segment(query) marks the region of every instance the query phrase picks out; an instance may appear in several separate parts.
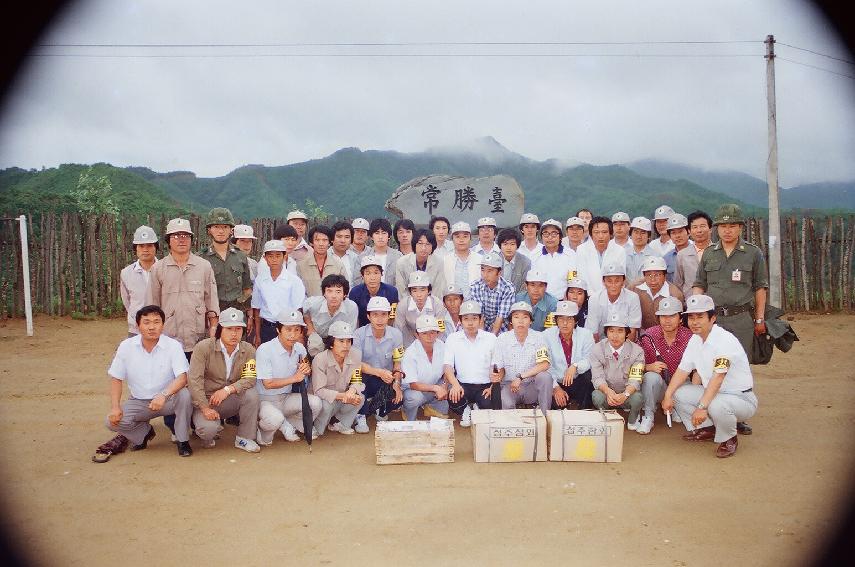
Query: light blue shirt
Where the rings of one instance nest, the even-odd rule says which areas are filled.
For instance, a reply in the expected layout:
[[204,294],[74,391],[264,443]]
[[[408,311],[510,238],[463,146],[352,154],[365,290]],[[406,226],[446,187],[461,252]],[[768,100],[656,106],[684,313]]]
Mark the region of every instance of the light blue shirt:
[[469,261],[461,261],[459,257],[455,257],[454,276],[454,282],[463,292],[465,300],[469,299],[470,294],[469,273]]
[[361,351],[362,355],[362,362],[374,367],[389,370],[393,369],[392,353],[395,348],[403,347],[403,337],[401,331],[394,327],[386,325],[384,337],[378,341],[374,336],[370,324],[358,328],[354,333],[354,347]]
[[[593,332],[578,326],[573,330],[572,339],[571,364],[575,364],[577,369],[577,376],[591,369],[589,356],[594,344]],[[559,335],[559,330],[557,326],[546,330],[543,334],[550,352],[550,365],[549,372],[553,379],[553,388],[561,383],[568,366]]]
[[285,350],[278,337],[260,345],[256,352],[256,369],[257,375],[256,388],[260,395],[273,395],[290,393],[293,385],[288,385],[275,389],[264,388],[263,381],[267,380],[287,378],[295,374],[301,356],[306,356],[306,348],[300,343],[295,343],[290,354]]

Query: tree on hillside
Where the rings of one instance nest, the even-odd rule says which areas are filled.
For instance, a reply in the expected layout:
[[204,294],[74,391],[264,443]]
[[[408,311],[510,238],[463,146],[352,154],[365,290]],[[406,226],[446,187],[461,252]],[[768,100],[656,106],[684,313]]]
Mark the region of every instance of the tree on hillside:
[[106,175],[96,176],[91,166],[80,174],[77,187],[70,192],[77,208],[80,212],[92,214],[108,214],[117,215],[119,210],[113,201],[113,195],[112,184]]

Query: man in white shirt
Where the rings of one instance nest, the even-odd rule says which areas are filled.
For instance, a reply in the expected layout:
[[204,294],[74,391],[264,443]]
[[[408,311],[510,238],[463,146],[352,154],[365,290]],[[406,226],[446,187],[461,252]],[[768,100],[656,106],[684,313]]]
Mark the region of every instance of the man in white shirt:
[[333,322],[340,320],[350,324],[352,328],[357,328],[358,318],[358,307],[354,301],[347,298],[349,287],[347,280],[341,274],[327,275],[321,283],[322,295],[307,297],[302,304],[304,322],[307,329],[307,342],[309,354],[314,357],[326,348],[323,340],[329,335],[328,331]]
[[617,314],[619,319],[626,322],[627,327],[631,328],[629,340],[634,341],[641,326],[641,310],[639,296],[624,287],[625,276],[623,266],[618,264],[608,264],[603,268],[602,289],[598,292],[591,295],[589,301],[589,312],[584,326],[595,335],[595,340],[598,341],[605,337],[604,330],[606,323],[613,314]]
[[495,239],[497,232],[497,225],[494,217],[483,217],[477,220],[478,242],[470,249],[477,254],[482,255],[491,252],[500,253],[499,246],[495,243]]
[[264,259],[270,270],[266,275],[260,271],[254,283],[251,305],[253,309],[253,319],[255,323],[254,343],[256,346],[273,339],[277,337],[276,326],[276,318],[279,313],[297,310],[301,308],[306,295],[303,283],[300,279],[282,268],[288,256],[284,245],[281,240],[272,240],[265,243],[264,248]]
[[587,241],[587,222],[578,216],[574,216],[567,219],[565,226],[566,234],[561,241],[562,246],[573,251],[577,251],[580,245]]
[[522,254],[532,261],[540,254],[543,247],[542,243],[538,239],[538,235],[540,228],[540,222],[537,215],[530,213],[525,213],[520,217],[519,228],[522,235],[522,242],[519,248],[519,253]]
[[620,211],[613,214],[611,218],[614,233],[613,240],[614,243],[624,248],[627,253],[632,249],[632,242],[629,238],[629,234],[631,223],[629,215],[624,212]]
[[[739,340],[733,335],[716,324],[715,306],[712,298],[705,295],[692,295],[687,301],[688,324],[694,335],[689,341],[677,371],[671,379],[661,404],[665,413],[675,409],[689,432],[683,438],[690,441],[707,441],[713,439],[717,444],[716,457],[727,458],[735,454],[738,445],[736,421],[745,421],[756,413],[758,402],[753,390],[753,378],[747,356]],[[685,384],[692,371],[697,371],[701,379],[701,384]]]
[[[652,231],[652,224],[650,220],[644,217],[635,217],[631,222],[629,234],[632,245],[630,249],[626,251],[626,281],[627,285],[631,285],[643,277],[641,268],[646,258],[651,255],[655,255],[649,248],[649,242]],[[690,287],[692,282],[688,282]]]
[[159,248],[158,238],[154,230],[147,226],[140,226],[135,230],[133,238],[133,248],[138,260],[123,269],[120,274],[120,293],[122,301],[127,313],[128,327],[128,337],[135,335],[139,332],[137,327],[135,317],[138,310],[146,304],[146,297],[148,292],[151,269],[157,261],[156,254]]
[[611,264],[626,267],[626,252],[624,248],[612,241],[613,229],[611,220],[605,217],[597,216],[591,220],[589,227],[590,233],[590,240],[579,246],[576,256],[576,267],[579,277],[583,278],[588,284],[588,291],[592,296],[602,289],[603,266]]
[[669,250],[673,249],[674,245],[667,233],[668,224],[668,220],[675,211],[670,207],[666,205],[662,205],[654,211],[654,225],[658,238],[650,242],[649,246],[652,252],[663,257]]
[[543,248],[540,255],[532,261],[531,268],[547,275],[547,292],[558,299],[564,297],[568,280],[576,277],[577,271],[576,253],[561,245],[561,223],[554,219],[549,219],[542,224],[541,231],[541,238],[543,242]]
[[463,222],[457,222],[452,227],[452,239],[455,251],[442,257],[445,284],[453,283],[463,290],[467,300],[471,284],[480,279],[480,256],[470,250],[471,234],[470,224]]
[[362,283],[360,271],[360,262],[359,255],[354,252],[350,249],[354,233],[351,225],[342,221],[337,221],[331,228],[333,235],[333,241],[328,253],[337,257],[342,265],[343,273],[351,288]]
[[483,330],[481,307],[476,301],[465,301],[460,308],[460,314],[462,329],[450,335],[446,342],[444,350],[444,375],[449,387],[449,400],[451,410],[461,416],[460,426],[468,428],[471,424],[471,405],[483,409],[491,409],[491,394],[490,367],[497,338],[493,334]]
[[403,410],[407,420],[412,421],[416,419],[419,407],[423,407],[426,416],[448,417],[448,388],[444,379],[444,343],[439,338],[440,330],[436,318],[428,315],[419,316],[416,323],[417,339],[406,350],[400,365],[404,374],[403,385]]
[[[191,398],[186,386],[189,366],[181,343],[163,334],[165,315],[161,307],[150,305],[137,310],[134,320],[140,333],[124,340],[120,343],[108,372],[110,376],[110,411],[106,420],[107,428],[117,433],[115,437],[98,448],[92,458],[93,462],[102,463],[108,461],[112,455],[123,452],[130,444],[133,451],[146,449],[149,441],[155,437],[155,430],[149,423],[154,417],[173,415],[179,455],[185,457],[193,454],[189,442],[190,419],[192,412]],[[126,382],[130,397],[121,405],[122,389]]]

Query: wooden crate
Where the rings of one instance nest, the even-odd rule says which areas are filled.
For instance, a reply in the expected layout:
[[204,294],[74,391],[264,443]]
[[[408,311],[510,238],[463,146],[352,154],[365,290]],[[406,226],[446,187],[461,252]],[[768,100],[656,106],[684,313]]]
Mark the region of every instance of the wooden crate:
[[454,461],[454,429],[452,420],[432,417],[429,421],[390,421],[378,423],[375,432],[375,445],[377,464],[448,463]]

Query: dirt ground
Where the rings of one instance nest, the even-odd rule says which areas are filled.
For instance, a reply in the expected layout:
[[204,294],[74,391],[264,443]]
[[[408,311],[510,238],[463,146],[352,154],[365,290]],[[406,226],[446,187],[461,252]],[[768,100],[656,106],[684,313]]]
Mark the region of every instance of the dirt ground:
[[118,455],[105,465],[89,461],[94,449],[112,436],[102,425],[108,406],[106,369],[125,330],[122,320],[81,322],[65,318],[37,317],[34,338],[25,337],[23,320],[0,323],[0,436],[3,445],[2,494],[6,507],[4,518],[18,547],[42,565],[251,565],[290,564],[497,565],[550,564],[571,558],[572,563],[652,565],[803,565],[837,523],[839,510],[852,477],[851,432],[855,413],[851,350],[855,324],[854,316],[798,316],[793,324],[801,340],[788,355],[776,351],[772,364],[754,369],[760,410],[751,421],[755,435],[741,438],[737,456],[722,461],[713,457],[714,445],[683,442],[681,424],[669,430],[661,413],[651,436],[626,432],[622,464],[566,463],[474,464],[469,431],[457,428],[455,464],[376,466],[372,434],[347,437],[333,432],[316,441],[311,455],[304,443],[288,444],[280,439],[254,456],[233,448],[234,427],[227,427],[216,449],[202,450],[194,437],[192,458],[179,458],[160,419],[155,425],[157,435],[147,451]]

